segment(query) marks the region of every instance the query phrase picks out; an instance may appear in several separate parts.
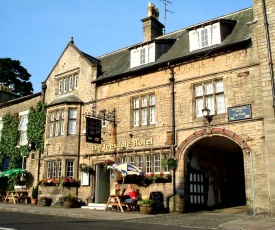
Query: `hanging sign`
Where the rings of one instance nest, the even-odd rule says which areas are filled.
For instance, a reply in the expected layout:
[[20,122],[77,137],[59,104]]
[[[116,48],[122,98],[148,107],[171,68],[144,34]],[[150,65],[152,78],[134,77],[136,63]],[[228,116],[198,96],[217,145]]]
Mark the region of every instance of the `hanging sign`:
[[241,106],[233,107],[228,108],[228,121],[234,121],[239,120],[250,119],[252,118],[251,105],[249,104],[250,105],[245,105]]
[[86,117],[86,142],[94,143],[99,144],[101,143],[101,120],[92,118]]

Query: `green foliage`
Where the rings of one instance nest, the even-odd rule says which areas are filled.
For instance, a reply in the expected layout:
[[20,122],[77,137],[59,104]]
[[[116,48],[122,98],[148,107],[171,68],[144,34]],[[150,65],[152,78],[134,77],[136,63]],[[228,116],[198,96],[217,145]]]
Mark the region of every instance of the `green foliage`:
[[143,200],[139,200],[138,203],[138,204],[142,206],[142,205],[145,206],[152,206],[154,203],[154,201],[150,199],[141,199]]
[[175,158],[171,157],[172,158],[166,158],[162,159],[162,162],[161,163],[163,167],[169,166],[168,167],[168,169],[171,170],[175,170],[177,167],[177,160]]
[[18,129],[19,123],[19,117],[17,113],[12,115],[8,114],[4,115],[2,119],[3,123],[2,133],[0,143],[0,168],[2,168],[3,159],[8,158],[10,159],[9,169],[14,168],[20,167],[21,169],[21,155],[19,150],[15,148],[17,144],[19,137],[19,133]]
[[24,96],[32,94],[33,90],[32,83],[30,82],[30,78],[31,76],[26,69],[22,66],[21,67],[21,62],[18,60],[13,60],[9,58],[0,58],[0,82],[6,82],[8,86],[9,85],[13,86],[12,92],[20,96]]
[[[2,120],[3,124],[2,133],[0,141],[0,169],[3,168],[3,160],[6,158],[10,159],[9,169],[14,168],[21,168],[21,162],[22,158],[21,154],[27,157],[30,150],[29,145],[22,146],[18,149],[16,147],[18,143],[20,133],[18,129],[19,125],[19,117],[18,113],[13,114],[13,115],[9,113],[3,116]],[[36,148],[42,153],[44,152],[44,137],[46,117],[46,112],[45,105],[42,104],[42,102],[38,102],[36,108],[30,108],[28,116],[28,121],[27,138],[29,143],[34,143]]]
[[28,123],[27,136],[29,143],[34,143],[36,149],[38,149],[42,154],[44,151],[44,137],[46,118],[46,109],[42,102],[38,102],[36,108],[31,108],[28,114]]
[[32,193],[32,197],[33,199],[37,199],[38,197],[38,186],[37,184],[34,188],[33,186]]

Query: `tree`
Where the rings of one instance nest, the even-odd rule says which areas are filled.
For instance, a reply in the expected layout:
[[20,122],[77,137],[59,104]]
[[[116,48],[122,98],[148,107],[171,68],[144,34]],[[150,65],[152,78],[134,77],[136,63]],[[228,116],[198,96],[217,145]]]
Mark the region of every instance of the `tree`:
[[31,82],[29,81],[31,76],[26,69],[22,66],[21,67],[21,62],[18,60],[13,60],[9,58],[0,58],[0,83],[5,83],[6,86],[11,86],[12,88],[12,92],[17,95],[22,96],[24,96],[29,95],[33,93],[33,87]]

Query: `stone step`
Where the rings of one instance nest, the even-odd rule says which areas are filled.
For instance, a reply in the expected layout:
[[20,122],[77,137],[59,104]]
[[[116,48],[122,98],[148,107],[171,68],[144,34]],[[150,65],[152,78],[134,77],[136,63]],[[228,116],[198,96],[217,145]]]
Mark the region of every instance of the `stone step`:
[[[85,209],[100,210],[104,210],[106,206],[106,204],[98,203],[88,203],[88,206],[81,206],[81,208]],[[109,204],[108,209],[110,209],[113,207],[110,205]]]

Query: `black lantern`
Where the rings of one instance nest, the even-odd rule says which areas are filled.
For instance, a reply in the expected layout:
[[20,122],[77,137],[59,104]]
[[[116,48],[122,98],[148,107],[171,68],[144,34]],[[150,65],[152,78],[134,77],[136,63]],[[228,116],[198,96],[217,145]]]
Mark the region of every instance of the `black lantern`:
[[207,119],[209,125],[211,123],[213,116],[214,115],[210,115],[210,108],[209,110],[206,106],[203,110],[202,108],[202,113],[205,118]]

